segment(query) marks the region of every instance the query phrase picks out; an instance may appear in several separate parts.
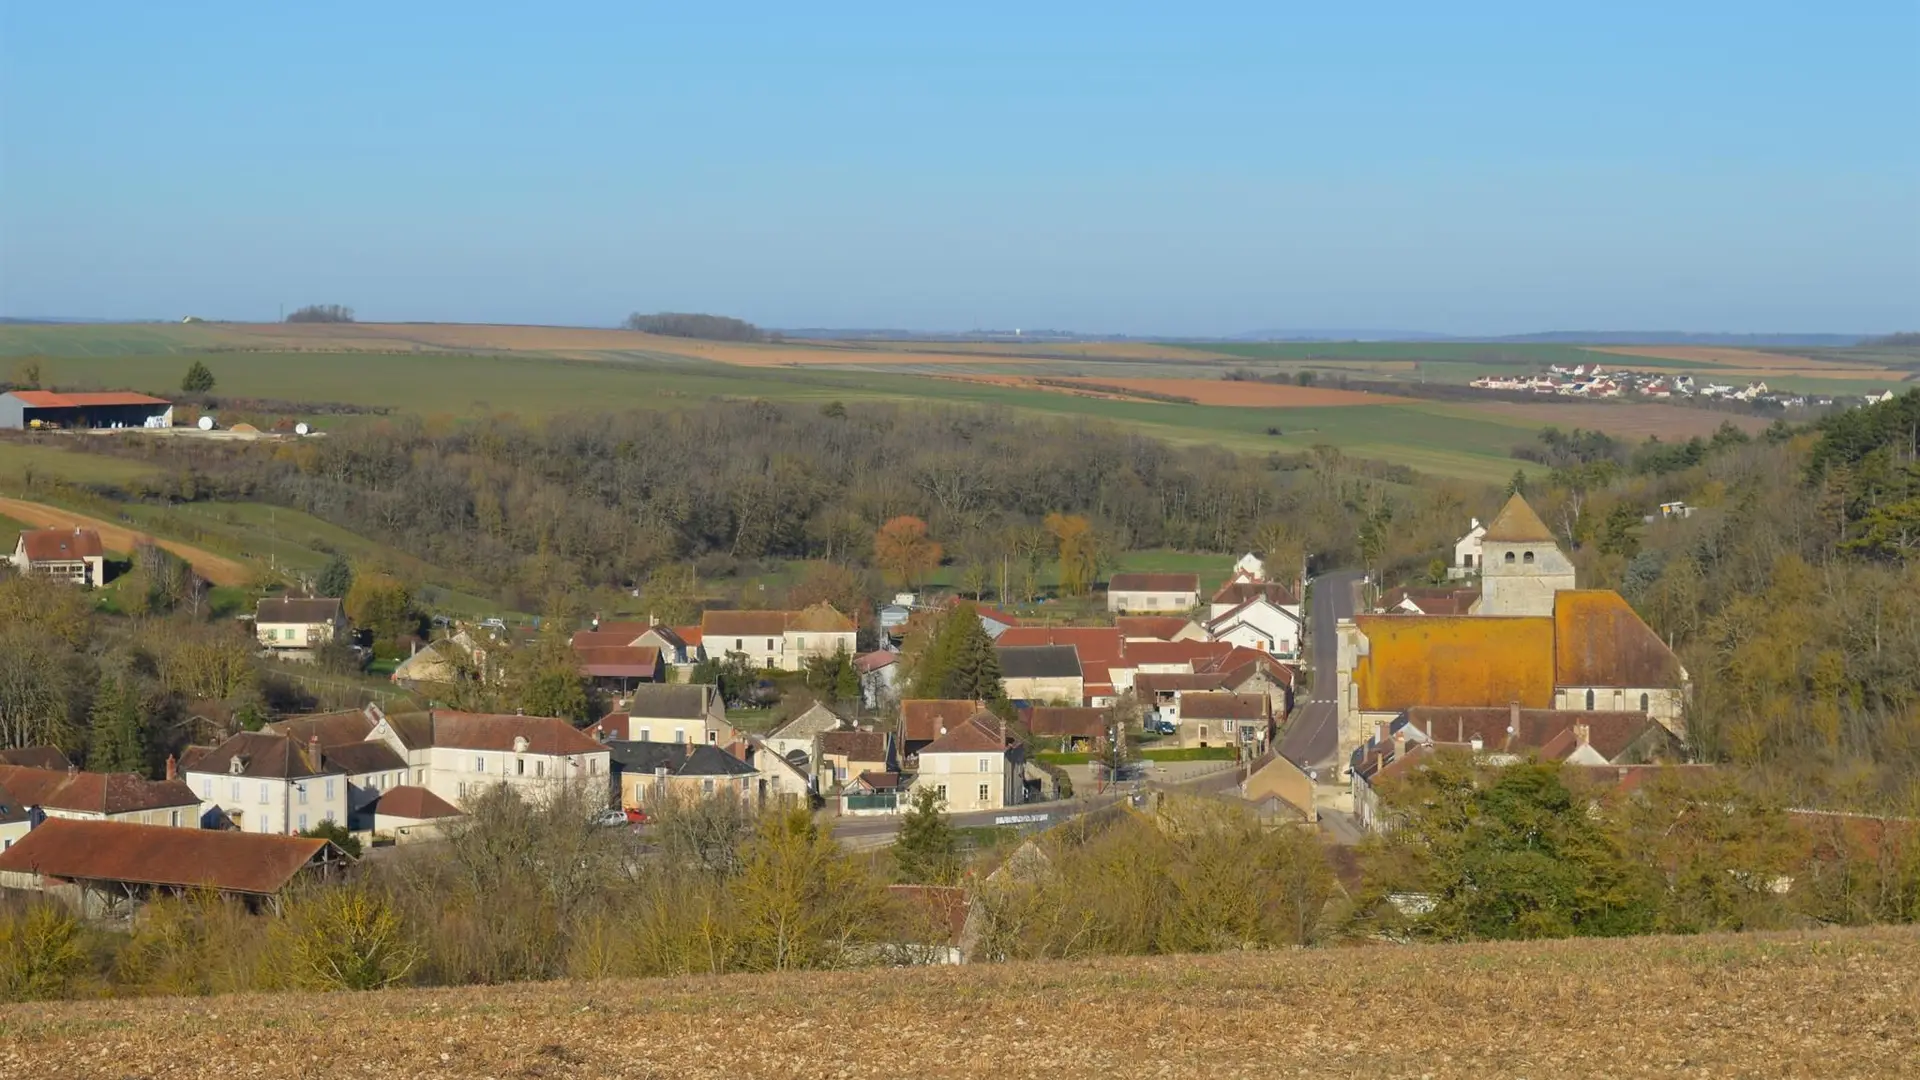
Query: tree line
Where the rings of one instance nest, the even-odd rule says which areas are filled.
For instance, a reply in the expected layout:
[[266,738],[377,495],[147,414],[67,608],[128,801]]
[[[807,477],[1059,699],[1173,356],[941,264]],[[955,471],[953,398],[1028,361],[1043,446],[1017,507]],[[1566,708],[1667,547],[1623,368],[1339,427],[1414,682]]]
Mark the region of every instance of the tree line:
[[664,312],[652,314],[636,313],[629,315],[622,325],[625,329],[667,336],[707,340],[738,342],[760,342],[768,339],[768,335],[751,323],[735,318],[707,314]]

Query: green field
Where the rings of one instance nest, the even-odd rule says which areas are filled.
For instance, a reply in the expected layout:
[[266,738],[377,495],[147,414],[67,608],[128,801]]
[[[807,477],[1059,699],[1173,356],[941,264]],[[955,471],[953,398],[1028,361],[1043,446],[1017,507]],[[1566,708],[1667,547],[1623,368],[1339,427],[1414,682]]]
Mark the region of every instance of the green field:
[[[1609,355],[1578,345],[1551,343],[1404,342],[1266,342],[1232,343],[1186,343],[1186,347],[1254,360],[1329,362],[1433,362],[1495,368],[1567,366],[1604,362]],[[1634,357],[1635,365],[1650,367],[1701,368],[1714,365],[1695,361]]]
[[46,435],[34,437],[32,442],[21,439],[0,439],[0,488],[18,492],[27,487],[29,478],[54,479],[76,484],[119,484],[155,474],[157,470],[141,463],[67,449],[49,443],[52,439],[73,440],[76,447],[86,445],[83,437]]

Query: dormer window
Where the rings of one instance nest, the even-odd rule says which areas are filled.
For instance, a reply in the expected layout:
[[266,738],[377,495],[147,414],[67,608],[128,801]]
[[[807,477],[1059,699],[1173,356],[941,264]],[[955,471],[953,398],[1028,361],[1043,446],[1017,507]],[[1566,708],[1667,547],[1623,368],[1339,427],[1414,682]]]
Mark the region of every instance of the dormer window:
[[245,759],[243,755],[235,755],[230,759],[229,766],[230,775],[239,775],[243,774],[245,767]]
[[528,740],[523,736],[515,736],[513,743],[513,748],[515,753],[525,753],[529,746]]

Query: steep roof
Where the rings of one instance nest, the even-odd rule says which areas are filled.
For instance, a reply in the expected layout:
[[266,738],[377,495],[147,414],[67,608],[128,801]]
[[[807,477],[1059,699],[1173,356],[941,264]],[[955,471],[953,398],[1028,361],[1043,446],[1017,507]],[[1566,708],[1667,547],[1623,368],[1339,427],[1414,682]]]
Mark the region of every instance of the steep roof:
[[943,753],[975,753],[982,752],[1003,753],[1015,745],[1011,738],[1003,739],[1000,734],[1001,722],[993,713],[982,710],[951,729],[920,751],[921,755]]
[[1120,659],[1126,644],[1122,632],[1115,627],[1024,626],[1005,629],[994,642],[997,647],[1074,646],[1083,666],[1089,663],[1111,663]]
[[820,601],[799,611],[786,612],[785,630],[793,631],[823,633],[853,633],[856,629],[852,620],[825,601]]
[[1183,693],[1218,690],[1225,686],[1229,676],[1223,672],[1204,672],[1200,673],[1141,673],[1135,676],[1133,685],[1137,696],[1164,693]]
[[[339,767],[313,761],[308,754],[308,743],[263,730],[258,732],[239,732],[193,759],[185,767],[192,772],[228,775],[259,779],[294,779],[341,772]],[[232,764],[236,759],[242,763],[236,772]]]
[[385,717],[385,722],[404,746],[411,750],[425,749],[433,746],[433,721],[431,712],[420,711],[400,714],[390,714]]
[[256,621],[260,623],[299,624],[314,624],[330,622],[341,616],[342,601],[335,598],[272,598],[259,601],[256,613]]
[[1302,618],[1265,597],[1255,597],[1209,620],[1206,625],[1209,632],[1218,635],[1233,628],[1236,624],[1244,623],[1257,629],[1262,628],[1248,621],[1250,616],[1262,608],[1268,609],[1295,626],[1300,625]]
[[822,704],[817,702],[769,734],[768,738],[790,738],[837,730],[846,723],[842,718]]
[[103,557],[104,550],[99,532],[88,529],[45,528],[39,529],[23,530],[19,536],[28,560],[33,562],[70,561],[90,557]]
[[1483,542],[1497,542],[1524,543],[1555,542],[1554,536],[1523,496],[1515,492],[1487,527]]
[[1128,642],[1125,652],[1123,666],[1134,667],[1150,664],[1159,665],[1186,664],[1196,667],[1207,664],[1232,652],[1235,647],[1231,642],[1196,641],[1162,642],[1158,641]]
[[278,892],[331,844],[326,839],[231,831],[221,831],[54,818],[46,821],[0,855],[0,872],[32,873],[61,878],[203,888],[263,895]]
[[872,652],[861,654],[854,658],[854,663],[858,672],[862,674],[868,674],[896,664],[898,660],[898,654],[884,650],[877,650]]
[[382,793],[364,809],[374,814],[418,820],[438,819],[461,816],[462,812],[426,788],[412,785],[404,785],[391,788]]
[[836,730],[817,733],[816,738],[817,755],[824,757],[828,755],[843,756],[850,760],[864,762],[883,761],[887,759],[887,733],[879,731],[851,730]]
[[982,708],[980,702],[972,700],[950,699],[914,699],[901,702],[901,736],[904,741],[912,743],[929,742],[939,737],[943,728],[950,728],[960,725]]
[[433,746],[483,751],[515,751],[515,738],[526,738],[526,753],[564,755],[601,752],[604,746],[575,728],[564,719],[515,715],[483,714],[436,710],[432,712]]
[[754,610],[745,611],[708,610],[702,614],[701,630],[703,635],[721,637],[781,637],[786,630],[788,613],[784,611]]
[[1102,708],[1035,706],[1024,712],[1028,728],[1036,737],[1047,738],[1073,737],[1096,739],[1107,733],[1108,711]]
[[265,725],[264,730],[273,734],[285,736],[303,744],[317,735],[323,749],[366,740],[376,725],[376,719],[363,710],[345,710],[336,712],[291,717]]
[[1108,584],[1108,592],[1199,593],[1199,575],[1195,573],[1151,572],[1127,572],[1112,574]]
[[608,623],[599,630],[577,630],[569,638],[569,645],[576,650],[597,647],[616,647],[632,645],[640,634],[620,629],[606,629],[619,625]]
[[1046,645],[1042,646],[1000,646],[995,649],[1003,678],[1077,678],[1083,674],[1077,651],[1072,645]]
[[201,801],[182,780],[155,781],[129,773],[78,772],[67,769],[41,769],[28,766],[0,765],[0,785],[23,805],[85,813],[114,814],[180,807],[197,807]]
[[1618,594],[1610,590],[1563,590],[1556,593],[1553,619],[1555,630],[1555,681],[1558,686],[1641,687],[1678,687],[1683,679],[1682,667],[1674,653]]
[[663,624],[655,624],[646,627],[631,640],[635,642],[640,642],[650,637],[668,647],[678,650],[684,650],[689,644],[673,627]]
[[1398,711],[1418,705],[1465,706],[1503,706],[1515,701],[1528,708],[1550,707],[1554,688],[1554,620],[1542,617],[1363,615],[1355,617],[1356,627],[1368,637],[1369,653],[1356,662],[1352,678],[1358,690],[1358,707],[1365,711]]
[[1203,691],[1182,694],[1179,701],[1179,712],[1182,719],[1233,719],[1258,720],[1267,718],[1267,699],[1262,695]]
[[706,718],[715,688],[710,684],[699,683],[695,684],[643,684],[635,687],[631,693],[625,714],[640,719],[700,720]]

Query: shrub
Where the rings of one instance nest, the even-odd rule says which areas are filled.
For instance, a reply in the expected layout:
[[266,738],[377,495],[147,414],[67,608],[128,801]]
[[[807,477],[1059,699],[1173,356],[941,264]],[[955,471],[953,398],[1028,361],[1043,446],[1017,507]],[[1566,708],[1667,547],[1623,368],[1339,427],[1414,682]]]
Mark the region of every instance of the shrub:
[[41,900],[0,916],[0,1001],[25,1001],[50,999],[68,995],[72,983],[87,967],[87,952],[82,943],[79,924],[70,911],[55,902]]

